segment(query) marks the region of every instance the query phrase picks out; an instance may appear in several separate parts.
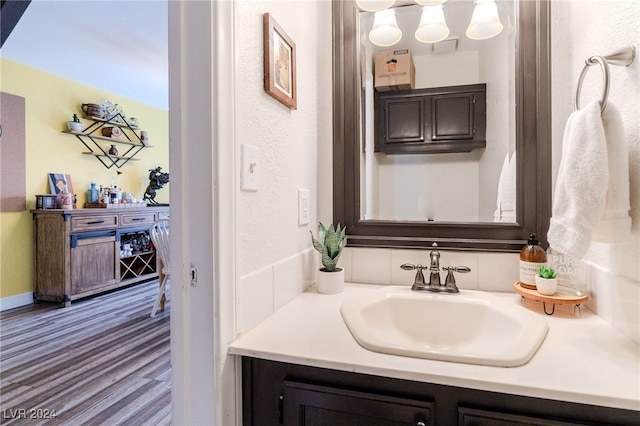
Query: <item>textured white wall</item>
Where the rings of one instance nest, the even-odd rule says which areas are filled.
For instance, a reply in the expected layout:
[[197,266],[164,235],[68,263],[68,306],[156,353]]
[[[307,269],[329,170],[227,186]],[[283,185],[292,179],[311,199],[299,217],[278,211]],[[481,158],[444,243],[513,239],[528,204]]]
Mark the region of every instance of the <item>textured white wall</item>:
[[[553,133],[554,183],[561,155],[561,142],[566,121],[572,111],[578,78],[584,66],[585,59],[591,56],[606,54],[622,45],[632,44],[640,48],[640,3],[636,0],[584,1],[570,0],[552,2],[552,45]],[[632,235],[629,241],[618,245],[593,243],[586,259],[602,268],[638,284],[640,279],[640,61],[638,57],[630,67],[610,66],[610,86],[609,101],[617,106],[622,114],[629,150]],[[581,95],[581,105],[600,98],[602,89],[602,73],[598,66],[593,66],[587,73]]]
[[[324,1],[246,1],[236,1],[236,66],[229,69],[236,71],[236,150],[240,160],[240,145],[244,143],[257,146],[261,151],[259,190],[255,192],[237,191],[238,275],[243,276],[310,247],[309,229],[315,229],[317,220],[318,193],[331,186],[331,170],[319,170],[319,165],[328,160],[319,158],[319,151],[324,156],[330,155],[332,142],[331,51],[330,35],[331,21],[331,3]],[[297,110],[290,110],[263,91],[263,32],[262,15],[268,12],[296,44],[297,64]],[[298,187],[311,190],[311,214],[309,226],[298,226]]]
[[[608,100],[619,108],[624,123],[629,156],[632,233],[628,241],[618,244],[592,243],[586,257],[586,278],[590,299],[587,305],[624,334],[640,344],[640,78],[640,59],[636,58],[635,62],[629,67],[610,66],[610,91]],[[584,66],[585,59],[591,56],[606,54],[622,45],[632,44],[640,48],[640,2],[635,0],[581,1],[556,0],[552,4],[552,62],[553,118],[552,122],[553,142],[554,182],[559,165],[564,127],[573,107],[578,78]],[[602,72],[596,65],[588,70],[581,94],[581,104],[600,98],[602,89]]]

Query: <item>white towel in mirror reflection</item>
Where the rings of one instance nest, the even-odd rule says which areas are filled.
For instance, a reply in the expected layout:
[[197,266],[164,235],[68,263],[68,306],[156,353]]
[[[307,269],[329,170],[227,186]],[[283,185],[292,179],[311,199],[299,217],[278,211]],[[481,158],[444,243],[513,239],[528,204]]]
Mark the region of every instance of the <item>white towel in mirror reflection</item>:
[[516,159],[515,153],[511,155],[507,153],[504,160],[498,183],[496,207],[494,214],[494,222],[515,222],[516,204]]

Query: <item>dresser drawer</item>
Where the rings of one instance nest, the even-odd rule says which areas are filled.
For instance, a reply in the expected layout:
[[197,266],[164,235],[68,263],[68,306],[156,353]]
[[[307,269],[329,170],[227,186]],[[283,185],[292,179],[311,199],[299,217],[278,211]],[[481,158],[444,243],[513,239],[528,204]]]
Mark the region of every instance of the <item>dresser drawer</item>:
[[95,215],[79,217],[71,217],[71,232],[95,230],[114,228],[118,226],[118,216],[115,214],[107,214],[103,215]]
[[149,213],[138,213],[122,214],[120,226],[125,227],[143,225],[149,225],[153,224],[155,220],[155,215],[153,211]]

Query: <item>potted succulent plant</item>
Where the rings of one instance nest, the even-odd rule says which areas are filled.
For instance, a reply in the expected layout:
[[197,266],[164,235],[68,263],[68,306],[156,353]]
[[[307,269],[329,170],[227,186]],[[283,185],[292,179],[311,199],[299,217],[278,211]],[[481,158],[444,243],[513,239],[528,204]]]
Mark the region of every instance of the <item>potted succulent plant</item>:
[[540,294],[547,295],[552,295],[556,292],[557,286],[557,279],[555,270],[553,268],[545,266],[541,266],[538,270],[538,272],[535,278],[536,285],[536,289]]
[[321,260],[324,267],[318,270],[317,281],[317,286],[318,292],[326,294],[334,294],[342,292],[344,288],[344,270],[337,267],[337,263],[343,249],[346,245],[346,227],[340,229],[340,224],[336,228],[332,223],[327,229],[322,223],[318,223],[318,238],[316,239],[311,232],[313,246],[322,256]]

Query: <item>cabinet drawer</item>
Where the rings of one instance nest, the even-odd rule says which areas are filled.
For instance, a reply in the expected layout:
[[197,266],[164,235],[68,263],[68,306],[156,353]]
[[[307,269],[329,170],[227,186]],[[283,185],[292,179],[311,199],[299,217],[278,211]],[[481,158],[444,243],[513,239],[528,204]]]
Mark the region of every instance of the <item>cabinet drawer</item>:
[[118,227],[118,216],[114,214],[112,215],[100,215],[80,217],[72,217],[71,222],[71,232],[93,230],[97,230]]
[[155,220],[155,215],[152,211],[151,213],[142,213],[134,214],[136,213],[126,214],[121,214],[121,226],[124,227],[135,225],[148,225],[152,224]]

